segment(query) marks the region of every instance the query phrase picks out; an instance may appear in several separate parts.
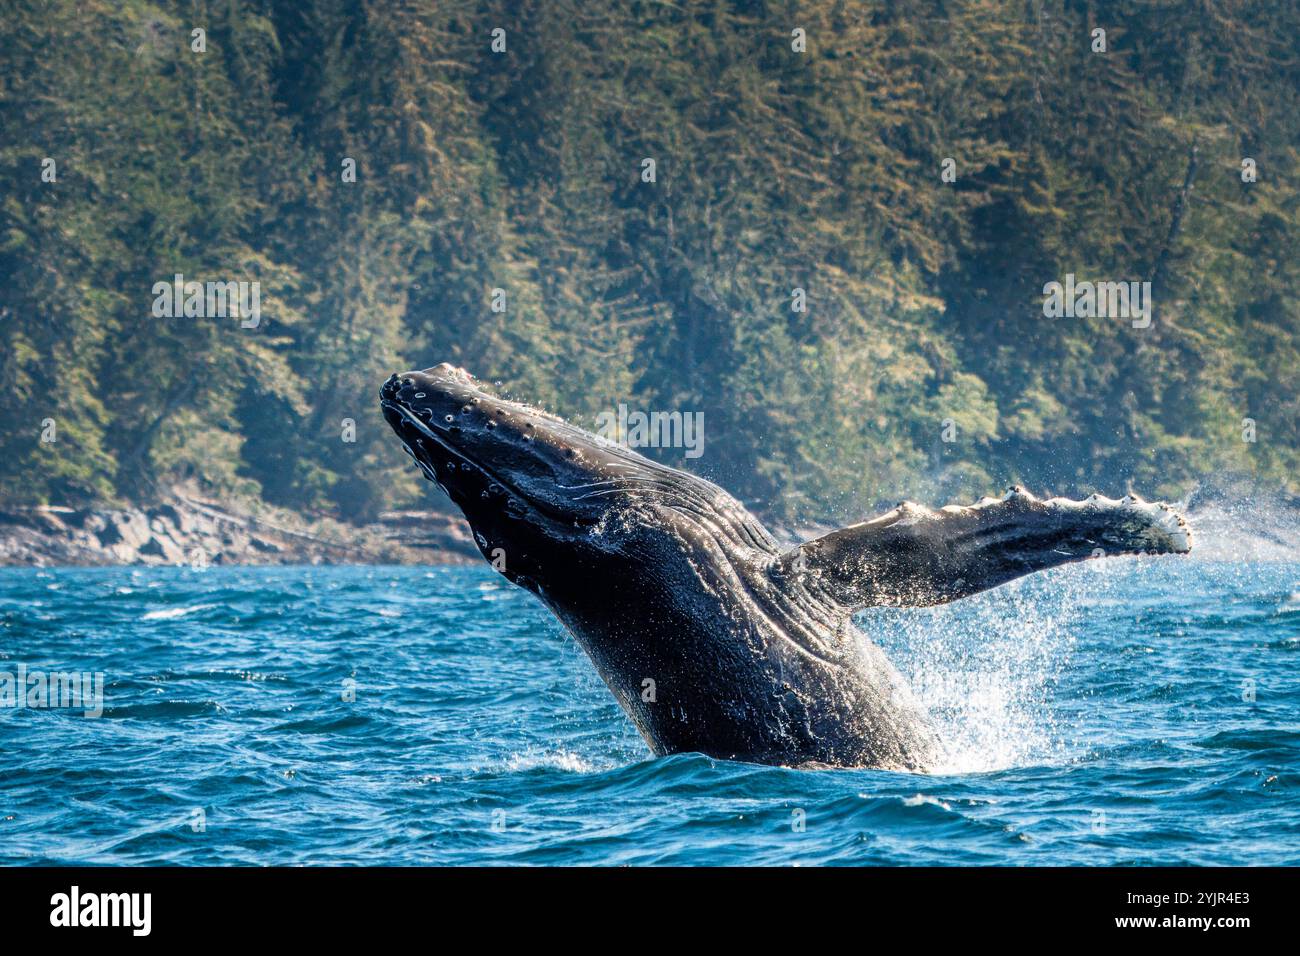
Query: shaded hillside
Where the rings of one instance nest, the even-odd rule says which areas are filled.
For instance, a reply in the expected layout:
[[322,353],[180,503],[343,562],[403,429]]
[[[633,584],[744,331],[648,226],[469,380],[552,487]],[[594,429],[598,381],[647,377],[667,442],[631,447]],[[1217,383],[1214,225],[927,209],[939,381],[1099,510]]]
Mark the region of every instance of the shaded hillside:
[[[176,482],[357,521],[428,499],[376,411],[376,388],[391,371],[448,360],[582,423],[615,406],[704,413],[704,454],[655,453],[699,470],[784,522],[863,512],[882,499],[973,497],[1017,479],[1039,490],[1184,495],[1200,476],[1229,471],[1300,490],[1300,315],[1297,202],[1300,191],[1300,10],[1296,3],[1194,2],[609,2],[602,0],[364,3],[333,1],[186,3],[17,1],[0,22],[0,499],[11,504],[147,500]],[[1152,319],[1045,317],[1044,286],[1064,279],[1151,282]],[[156,316],[154,285],[185,279],[260,283],[261,318]]]

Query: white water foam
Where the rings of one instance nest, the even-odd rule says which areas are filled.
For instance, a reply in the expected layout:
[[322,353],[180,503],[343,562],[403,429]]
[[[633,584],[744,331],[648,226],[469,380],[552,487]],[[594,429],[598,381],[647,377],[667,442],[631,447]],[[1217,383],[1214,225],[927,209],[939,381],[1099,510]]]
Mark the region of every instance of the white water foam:
[[1078,606],[1075,581],[1085,589],[1093,569],[1085,567],[1053,572],[1048,581],[1014,582],[995,591],[953,604],[931,608],[866,612],[858,622],[868,637],[885,648],[934,724],[947,749],[945,760],[933,772],[944,774],[990,772],[1021,766],[1059,763],[1068,756],[1067,729],[1061,726],[1050,705],[1051,687],[1069,661]]
[[216,604],[200,604],[196,605],[150,611],[141,616],[141,621],[166,620],[171,620],[183,617],[193,613],[214,608]]
[[600,771],[609,767],[598,767],[589,760],[574,752],[561,750],[553,752],[532,752],[512,754],[505,763],[505,769],[515,772],[541,768],[556,769],[568,772],[586,774]]

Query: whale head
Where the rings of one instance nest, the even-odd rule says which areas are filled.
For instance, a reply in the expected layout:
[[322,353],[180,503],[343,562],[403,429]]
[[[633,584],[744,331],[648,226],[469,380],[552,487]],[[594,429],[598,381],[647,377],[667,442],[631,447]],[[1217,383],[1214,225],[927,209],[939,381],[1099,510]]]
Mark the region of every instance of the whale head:
[[671,542],[687,561],[692,551],[729,541],[727,515],[746,525],[754,543],[771,540],[728,493],[701,478],[667,467],[534,407],[501,397],[464,370],[446,363],[428,369],[392,375],[380,389],[383,415],[428,479],[436,483],[465,514],[481,553],[509,579],[542,595],[558,574],[571,582],[588,567],[593,575],[607,573],[612,549],[631,562],[640,549],[628,546],[628,535],[642,535],[644,548],[662,566],[664,544]]

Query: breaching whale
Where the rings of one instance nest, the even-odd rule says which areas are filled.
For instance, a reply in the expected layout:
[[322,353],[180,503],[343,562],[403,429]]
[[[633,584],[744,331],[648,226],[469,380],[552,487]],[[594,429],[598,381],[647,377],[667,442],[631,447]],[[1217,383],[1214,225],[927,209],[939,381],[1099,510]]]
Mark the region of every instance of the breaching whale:
[[381,388],[381,411],[427,478],[437,483],[465,514],[480,552],[507,578],[538,596],[570,631],[656,755],[693,751],[721,758],[772,764],[846,766],[925,771],[941,763],[944,748],[896,668],[852,623],[853,612],[869,606],[924,606],[960,599],[1032,572],[1102,554],[1188,552],[1191,544],[1187,523],[1166,505],[1127,498],[1039,499],[1018,486],[1000,498],[935,510],[907,502],[887,513],[786,549],[733,497],[705,479],[661,464],[535,408],[495,396],[461,368],[446,364],[393,376]]

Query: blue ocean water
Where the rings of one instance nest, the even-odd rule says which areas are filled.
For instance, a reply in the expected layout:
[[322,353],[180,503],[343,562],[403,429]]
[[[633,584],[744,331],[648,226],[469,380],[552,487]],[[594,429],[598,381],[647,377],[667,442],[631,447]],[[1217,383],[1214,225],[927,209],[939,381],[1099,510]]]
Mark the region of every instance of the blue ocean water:
[[102,672],[105,708],[98,719],[68,708],[0,708],[0,864],[1300,864],[1300,565],[1121,558],[1052,571],[944,608],[863,614],[862,629],[885,646],[931,710],[953,752],[937,775],[763,767],[686,755],[654,760],[574,642],[533,598],[483,568],[0,569],[0,670]]

